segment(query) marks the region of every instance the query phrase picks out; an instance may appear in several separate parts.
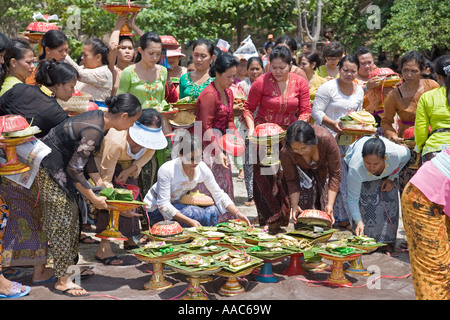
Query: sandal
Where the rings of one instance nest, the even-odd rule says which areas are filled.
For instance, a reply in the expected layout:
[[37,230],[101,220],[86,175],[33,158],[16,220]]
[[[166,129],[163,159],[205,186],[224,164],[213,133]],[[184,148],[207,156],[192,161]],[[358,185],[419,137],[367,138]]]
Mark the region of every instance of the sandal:
[[53,292],[57,294],[64,295],[71,297],[83,297],[91,295],[89,293],[81,294],[75,294],[70,292],[70,291],[75,290],[84,290],[83,288],[79,287],[72,287],[74,288],[70,288],[63,290],[54,289]]
[[254,200],[252,199],[250,200],[245,202],[244,205],[250,207],[250,206],[254,206],[255,204]]
[[[104,264],[104,265],[108,265],[119,266],[123,264],[123,263],[124,262],[116,256],[112,256],[104,258],[103,259],[98,257],[99,256],[95,256],[95,259],[100,262]],[[115,261],[116,260],[122,261],[120,264],[114,264],[111,262]]]
[[19,298],[28,295],[31,289],[29,286],[25,286],[25,290],[23,292],[22,290],[22,286],[24,286],[20,283],[12,281],[10,292],[6,295],[4,294],[0,294],[0,299],[5,298]]
[[90,236],[85,235],[81,237],[80,237],[79,241],[80,243],[89,244],[97,244],[101,243],[99,241],[94,239]]

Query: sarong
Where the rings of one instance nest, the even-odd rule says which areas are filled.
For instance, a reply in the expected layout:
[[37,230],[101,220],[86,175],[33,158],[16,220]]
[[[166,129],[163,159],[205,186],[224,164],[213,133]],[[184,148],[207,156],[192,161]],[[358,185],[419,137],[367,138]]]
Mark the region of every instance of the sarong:
[[2,261],[4,267],[15,266],[45,265],[47,262],[47,237],[44,228],[44,218],[41,209],[37,202],[38,189],[36,179],[30,189],[21,186],[3,177],[0,187],[0,194],[4,195],[10,209],[10,213],[6,230],[3,239],[3,244]]
[[443,213],[443,207],[428,200],[422,192],[409,182],[406,186],[401,199],[402,215],[409,251],[409,257],[413,279],[415,294],[417,300],[450,300],[450,249],[449,240],[450,220],[448,216]]

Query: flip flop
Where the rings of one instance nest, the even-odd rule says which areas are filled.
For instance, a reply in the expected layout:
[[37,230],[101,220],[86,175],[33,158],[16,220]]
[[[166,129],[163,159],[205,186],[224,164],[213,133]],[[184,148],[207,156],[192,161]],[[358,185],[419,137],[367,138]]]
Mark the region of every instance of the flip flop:
[[57,280],[56,276],[54,275],[52,275],[49,279],[40,281],[33,281],[33,284],[40,284],[52,282],[56,282]]
[[25,291],[22,292],[21,289],[23,285],[20,283],[12,281],[12,283],[10,291],[8,295],[0,294],[0,299],[7,298],[19,298],[28,295],[31,289],[29,286],[25,286]]
[[[79,239],[80,244],[81,243],[86,244],[98,244],[101,242],[99,241],[94,239],[90,236],[85,236]],[[90,240],[94,241],[92,242],[88,241]]]
[[107,257],[102,259],[97,256],[95,256],[95,259],[100,262],[101,262],[105,265],[108,265],[119,266],[123,264],[123,260],[121,264],[112,264],[112,261],[117,260],[122,260],[116,256]]
[[[3,273],[4,277],[8,279],[9,279],[19,276],[22,272],[22,271],[18,269],[14,269],[9,267],[7,268],[3,271]],[[9,270],[15,270],[15,273],[5,273]]]
[[91,293],[81,294],[77,295],[77,294],[70,293],[69,291],[74,290],[83,290],[83,288],[79,287],[72,287],[74,288],[69,288],[65,290],[62,290],[54,289],[53,292],[60,295],[65,295],[71,297],[83,297],[91,295],[89,294]]

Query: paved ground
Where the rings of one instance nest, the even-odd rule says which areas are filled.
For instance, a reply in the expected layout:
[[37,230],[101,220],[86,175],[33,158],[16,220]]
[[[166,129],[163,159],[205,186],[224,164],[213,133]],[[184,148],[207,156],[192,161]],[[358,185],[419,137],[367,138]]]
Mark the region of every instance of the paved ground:
[[[224,297],[218,291],[225,282],[224,278],[217,276],[213,276],[213,281],[203,284],[207,297],[211,300],[221,300],[225,301],[238,300],[253,304],[258,301],[283,300],[348,300],[415,300],[411,277],[404,277],[410,273],[408,253],[403,252],[396,258],[376,252],[363,257],[364,266],[373,268],[375,273],[370,277],[361,275],[347,274],[348,279],[352,282],[352,288],[331,288],[315,282],[325,280],[329,274],[327,270],[317,273],[311,273],[305,276],[285,276],[281,273],[288,267],[290,260],[286,258],[273,264],[273,270],[277,279],[277,283],[264,283],[256,281],[254,273],[239,280],[247,292],[233,297]],[[144,290],[142,286],[151,279],[152,266],[140,261],[133,255],[124,250],[121,242],[113,242],[114,251],[126,262],[121,267],[105,266],[96,261],[94,257],[97,245],[80,244],[80,263],[74,267],[75,272],[82,265],[92,266],[95,273],[91,278],[81,281],[81,285],[90,291],[91,297],[72,298],[52,293],[53,284],[31,285],[32,268],[20,268],[23,272],[20,278],[15,280],[32,287],[31,293],[19,300],[177,300],[183,296],[187,287],[186,276],[166,270],[165,275],[167,280],[174,284],[172,288],[160,291],[156,290]],[[247,200],[244,182],[236,179],[237,173],[234,169],[234,179],[236,202],[240,209],[256,222],[256,207],[246,207],[242,204]],[[398,243],[404,241],[404,225],[400,224],[398,235]],[[332,237],[338,237],[348,233],[348,231],[339,231]],[[88,234],[95,237],[95,231]],[[378,279],[374,284],[368,281]]]

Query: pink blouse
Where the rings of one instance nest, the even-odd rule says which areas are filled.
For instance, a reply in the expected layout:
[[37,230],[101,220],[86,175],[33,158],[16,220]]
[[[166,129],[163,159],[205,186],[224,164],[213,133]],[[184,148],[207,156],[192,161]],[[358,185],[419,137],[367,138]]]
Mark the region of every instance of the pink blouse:
[[[243,116],[252,118],[256,125],[264,123],[276,123],[285,129],[297,120],[303,120],[308,122],[311,114],[311,108],[308,83],[306,79],[294,73],[289,73],[289,77],[288,86],[284,97],[282,95],[277,82],[273,75],[269,72],[261,76],[255,80],[251,88],[247,99],[244,105],[244,111]],[[256,110],[256,116],[253,116]]]

